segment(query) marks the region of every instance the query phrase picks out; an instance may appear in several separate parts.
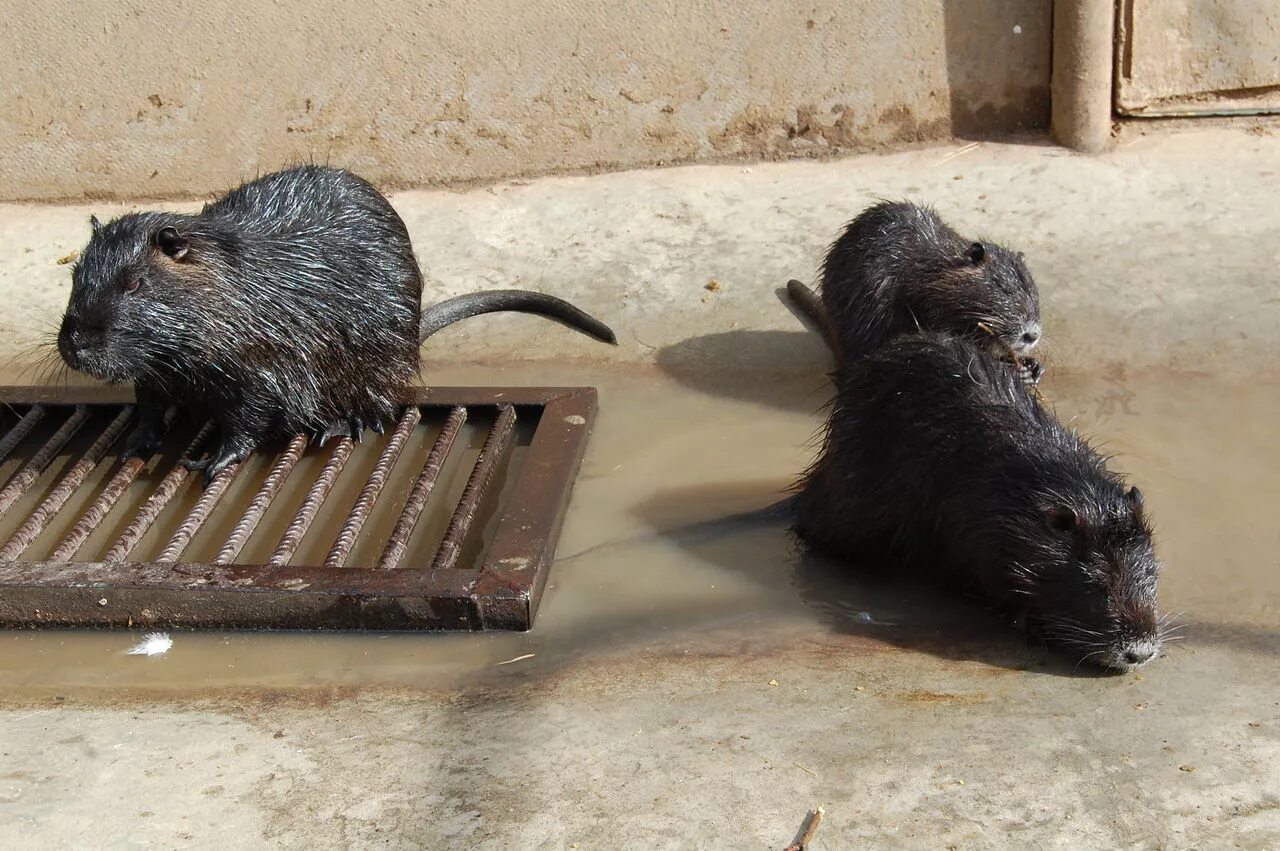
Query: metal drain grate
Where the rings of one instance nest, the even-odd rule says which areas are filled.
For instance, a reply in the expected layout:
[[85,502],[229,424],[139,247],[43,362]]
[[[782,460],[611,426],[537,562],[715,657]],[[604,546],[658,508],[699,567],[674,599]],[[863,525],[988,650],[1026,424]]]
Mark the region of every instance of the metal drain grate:
[[200,453],[214,435],[212,426],[173,425],[164,447],[146,461],[117,459],[135,414],[128,398],[111,388],[0,388],[0,624],[15,626],[175,626],[240,628],[522,630],[531,626],[549,570],[563,517],[595,414],[594,388],[438,388],[418,390],[395,427],[358,445],[344,437],[308,451],[306,438],[297,437],[275,455],[258,454],[221,474],[207,489],[177,461]]

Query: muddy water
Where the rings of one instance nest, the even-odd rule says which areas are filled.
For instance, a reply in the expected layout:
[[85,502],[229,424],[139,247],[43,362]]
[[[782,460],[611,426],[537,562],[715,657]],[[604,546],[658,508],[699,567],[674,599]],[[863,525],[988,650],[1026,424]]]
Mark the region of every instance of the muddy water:
[[[917,590],[865,586],[835,565],[803,557],[777,522],[716,520],[770,504],[809,460],[828,385],[819,371],[718,380],[708,369],[545,367],[495,370],[478,367],[435,370],[435,384],[593,384],[601,390],[601,408],[535,630],[528,634],[463,635],[177,632],[173,651],[160,658],[129,657],[124,652],[139,636],[125,632],[0,632],[0,687],[12,692],[59,693],[88,688],[151,688],[182,691],[227,687],[386,686],[447,687],[476,672],[527,675],[619,654],[706,652],[738,653],[769,639],[822,641],[833,633],[862,635],[885,645],[962,652],[969,639],[998,644],[997,665],[1036,665],[1038,653],[979,610]],[[1125,375],[1115,372],[1085,377],[1054,373],[1045,386],[1058,411],[1115,457],[1114,465],[1142,486],[1158,528],[1160,552],[1166,563],[1161,602],[1187,623],[1187,643],[1221,643],[1245,653],[1276,653],[1280,624],[1280,527],[1275,520],[1279,450],[1271,435],[1280,413],[1280,385],[1180,375]]]

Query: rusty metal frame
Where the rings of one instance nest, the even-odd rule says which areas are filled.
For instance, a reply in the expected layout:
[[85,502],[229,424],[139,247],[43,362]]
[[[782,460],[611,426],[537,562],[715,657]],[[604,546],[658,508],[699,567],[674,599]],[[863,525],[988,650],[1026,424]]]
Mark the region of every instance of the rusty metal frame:
[[[437,554],[429,553],[426,563],[400,568],[140,562],[0,561],[0,624],[13,626],[174,627],[404,630],[526,630],[531,627],[546,584],[557,540],[598,405],[594,387],[512,388],[438,387],[414,390],[406,405],[477,409],[536,407],[542,411],[490,541],[476,568],[438,567]],[[15,405],[127,405],[132,394],[110,387],[56,389],[45,387],[0,387],[0,401]]]

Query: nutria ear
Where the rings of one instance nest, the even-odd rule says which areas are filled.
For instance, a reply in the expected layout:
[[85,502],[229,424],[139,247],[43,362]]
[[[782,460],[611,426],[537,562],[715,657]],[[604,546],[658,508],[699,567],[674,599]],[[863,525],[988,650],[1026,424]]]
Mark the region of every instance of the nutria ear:
[[967,256],[972,263],[976,265],[981,264],[984,260],[986,255],[985,248],[981,242],[973,242],[967,251]]
[[189,240],[183,236],[173,226],[166,226],[157,231],[155,238],[155,243],[165,255],[175,260],[182,260],[187,254],[189,250]]
[[1135,486],[1131,486],[1126,493],[1126,499],[1131,508],[1138,517],[1142,516],[1144,505],[1144,498],[1140,490]]
[[1085,520],[1072,509],[1066,506],[1055,506],[1045,511],[1046,521],[1050,528],[1058,532],[1065,533],[1084,529]]
[[101,228],[101,222],[96,216],[91,214],[89,221],[91,228],[92,232],[96,234]]

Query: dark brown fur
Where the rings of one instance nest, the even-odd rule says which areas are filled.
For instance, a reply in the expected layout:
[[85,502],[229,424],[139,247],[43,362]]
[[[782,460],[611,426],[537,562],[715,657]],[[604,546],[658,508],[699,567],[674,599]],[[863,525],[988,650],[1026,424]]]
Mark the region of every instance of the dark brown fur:
[[[993,242],[965,239],[948,226],[933,210],[911,203],[884,203],[871,207],[854,219],[831,247],[823,263],[821,298],[834,348],[841,362],[850,362],[868,354],[899,334],[921,331],[942,331],[969,338],[1001,354],[1027,360],[1040,338],[1038,290],[1021,256]],[[1038,378],[1039,366],[1028,366]]]
[[1122,671],[1144,663],[1157,654],[1162,643],[1155,594],[1159,567],[1139,490],[1126,487],[1079,435],[1063,427],[1004,365],[969,340],[934,334],[903,335],[838,371],[836,396],[821,455],[806,476],[797,493],[797,533],[809,546],[867,569],[933,574],[952,585],[975,589],[1003,607],[1023,613],[1046,639],[1083,659]]

